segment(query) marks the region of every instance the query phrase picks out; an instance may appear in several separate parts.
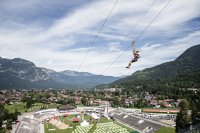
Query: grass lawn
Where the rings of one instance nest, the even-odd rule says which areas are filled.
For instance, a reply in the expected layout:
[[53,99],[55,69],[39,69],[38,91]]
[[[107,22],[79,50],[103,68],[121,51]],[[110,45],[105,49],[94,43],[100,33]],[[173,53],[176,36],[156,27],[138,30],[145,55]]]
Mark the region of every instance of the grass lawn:
[[47,109],[51,109],[56,108],[60,106],[60,104],[52,103],[53,104],[48,104],[47,107]]
[[130,131],[134,131],[135,130],[127,126],[116,121],[114,122],[124,128],[126,128],[130,133]]
[[27,108],[25,108],[26,103],[20,102],[19,103],[15,103],[11,105],[6,104],[5,106],[6,110],[7,108],[10,113],[16,112],[15,111],[16,109],[19,110],[17,111],[22,113],[26,111],[24,110],[27,110]]
[[161,128],[157,131],[154,133],[175,133],[175,128],[167,127],[163,127]]
[[[107,122],[106,119],[106,118],[101,118],[104,120],[99,119],[101,120],[97,123],[103,123],[109,122],[113,122],[118,125],[122,127],[123,128],[127,129],[129,133],[131,131],[135,131],[135,130],[129,127],[127,127],[127,126],[115,121],[109,120],[107,119]],[[93,133],[95,131],[96,127],[95,123],[93,127],[92,127],[88,133]],[[101,121],[102,122],[100,122],[100,121]]]
[[112,122],[112,120],[110,119],[104,118],[102,118],[97,122],[100,123]]
[[17,108],[18,112],[24,113],[25,111],[30,112],[34,111],[35,110],[40,110],[42,105],[43,105],[47,108],[46,109],[56,108],[61,104],[54,104],[56,103],[50,104],[46,105],[48,104],[39,103],[35,103],[34,106],[33,106],[29,109],[25,107],[26,105],[26,103],[24,102],[20,102],[18,103],[14,103],[11,105],[6,104],[5,106],[6,110],[7,108],[10,113],[16,112],[15,111]]
[[[77,116],[78,115],[72,115],[65,117],[61,116],[59,117],[60,121],[61,121],[65,123],[71,127],[73,128],[63,129],[59,129],[56,127],[48,123],[45,123],[44,127],[45,129],[45,133],[72,133],[72,130],[73,132],[76,128],[76,126],[80,126],[80,122],[76,123],[71,122],[71,119]],[[124,128],[125,128],[129,131],[134,131],[134,129],[128,127],[118,122],[114,121],[113,121],[110,119],[102,118],[97,122],[100,123],[113,122]],[[89,131],[88,133],[93,133],[95,131],[96,127],[96,122],[90,121],[90,125],[94,125],[93,126]],[[84,119],[88,121],[89,120],[91,120],[91,116],[87,115],[86,116],[85,114]],[[54,130],[48,131],[50,130],[48,129],[56,129]]]
[[[59,129],[55,126],[51,124],[47,123],[46,122],[44,126],[45,130],[45,133],[50,133],[48,132],[53,133],[71,133],[75,128],[73,127],[78,126],[81,124],[79,123],[74,123],[70,120],[76,116],[77,115],[71,115],[67,117],[60,116],[59,118],[60,120],[61,121],[65,123],[71,127],[73,128],[63,129]],[[54,129],[56,130],[48,131],[48,130],[50,129]]]

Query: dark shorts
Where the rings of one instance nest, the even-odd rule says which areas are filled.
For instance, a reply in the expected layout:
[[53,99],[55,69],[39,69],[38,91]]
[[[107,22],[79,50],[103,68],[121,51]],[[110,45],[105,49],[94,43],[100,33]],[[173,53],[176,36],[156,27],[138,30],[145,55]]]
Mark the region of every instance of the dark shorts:
[[132,63],[137,61],[137,59],[132,59],[131,61]]

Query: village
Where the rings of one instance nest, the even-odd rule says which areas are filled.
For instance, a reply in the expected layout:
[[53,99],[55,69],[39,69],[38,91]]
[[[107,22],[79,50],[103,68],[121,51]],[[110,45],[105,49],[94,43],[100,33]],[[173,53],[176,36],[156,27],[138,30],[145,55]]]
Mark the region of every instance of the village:
[[[141,108],[136,105],[141,104],[143,109],[148,107],[151,108],[178,108],[178,106],[182,99],[160,99],[156,96],[148,93],[149,92],[145,92],[143,95],[142,102],[141,99],[137,95],[126,97],[125,98],[122,94],[120,97],[114,95],[120,91],[114,91],[116,90],[112,88],[110,89],[105,89],[103,93],[101,92],[103,91],[87,91],[79,90],[81,91],[57,90],[59,91],[51,90],[4,90],[0,91],[0,104],[5,105],[10,105],[22,102],[27,102],[27,100],[31,99],[33,103],[42,103],[45,105],[54,104],[58,104],[62,105],[66,104],[70,104],[78,106],[99,106],[116,107],[137,108]],[[31,107],[34,105],[32,103]]]
[[[148,92],[136,93],[131,96],[126,95],[121,92],[123,92],[121,88],[108,88],[101,90],[69,90],[65,89],[57,90],[52,89],[36,90],[38,89],[32,90],[0,90],[0,103],[1,105],[9,115],[10,120],[2,120],[2,128],[11,128],[13,133],[38,132],[42,133],[55,132],[55,133],[65,131],[72,133],[87,132],[91,133],[96,131],[97,133],[106,130],[106,128],[111,128],[111,132],[119,131],[120,132],[147,132],[152,133],[158,130],[163,130],[163,128],[167,128],[167,130],[175,130],[177,114],[180,111],[179,104],[186,99],[173,99],[169,98],[165,99],[160,95],[151,94]],[[190,92],[195,93],[199,90],[189,88]],[[191,111],[189,113],[191,116]]]

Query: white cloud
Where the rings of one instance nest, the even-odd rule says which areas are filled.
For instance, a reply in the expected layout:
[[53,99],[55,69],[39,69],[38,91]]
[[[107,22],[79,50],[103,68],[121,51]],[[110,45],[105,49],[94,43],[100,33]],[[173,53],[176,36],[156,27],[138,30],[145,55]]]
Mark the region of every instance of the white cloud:
[[119,43],[118,43],[112,42],[114,43],[110,43],[105,46],[108,47],[109,52],[113,52],[120,51],[122,48],[121,44],[120,46]]
[[53,61],[51,60],[50,60],[45,64],[48,65],[52,65]]
[[[0,28],[0,56],[5,56],[8,58],[20,57],[34,62],[38,66],[50,68],[59,71],[68,69],[76,71],[85,54],[88,50],[88,47],[91,43],[95,35],[102,24],[115,1],[116,0],[103,0],[101,1],[95,1],[91,3],[72,10],[63,17],[51,23],[52,24],[44,27],[43,26],[32,23],[28,25],[24,24],[22,25],[14,22],[3,25]],[[151,41],[146,41],[144,45],[139,44],[142,58],[137,63],[133,64],[133,69],[127,70],[124,68],[132,57],[132,52],[130,51],[125,52],[109,70],[104,74],[118,76],[131,74],[132,72],[156,65],[174,59],[186,49],[193,45],[198,44],[200,32],[196,31],[185,33],[184,27],[185,23],[199,16],[200,12],[198,10],[200,4],[199,0],[187,1],[176,0],[156,21],[145,35],[144,37],[151,38]],[[118,57],[128,44],[120,44],[126,34],[132,30],[143,12],[148,8],[154,0],[148,0],[142,1],[138,0],[134,1],[124,0],[118,3],[111,16],[99,36],[99,37],[87,57],[80,70],[100,74],[111,63]],[[168,1],[157,1],[150,11],[139,24],[138,26],[131,35],[132,36],[138,35],[148,23],[164,5],[162,5]],[[177,34],[184,32],[185,36],[179,39],[170,40],[165,43],[156,43],[152,41],[162,36],[177,38]],[[22,12],[32,5],[29,3],[25,3],[20,7],[14,5],[8,7],[10,12],[14,11],[11,7]],[[187,8],[189,4],[191,8]],[[129,37],[128,41],[131,41]]]
[[195,45],[199,44],[200,40],[198,37],[200,35],[200,31],[196,32],[195,32],[186,36],[185,37],[176,39],[162,44],[158,44],[144,45],[141,49],[141,53],[142,57],[138,64],[138,66],[145,66],[140,68],[143,69],[145,68],[143,67],[151,67],[156,65],[159,64],[169,61],[173,60],[177,57],[187,49]]

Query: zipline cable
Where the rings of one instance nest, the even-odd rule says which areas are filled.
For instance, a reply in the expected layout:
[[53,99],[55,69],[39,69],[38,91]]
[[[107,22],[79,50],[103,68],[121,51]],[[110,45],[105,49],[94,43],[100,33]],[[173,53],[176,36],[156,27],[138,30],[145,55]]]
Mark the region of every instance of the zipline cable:
[[167,3],[159,12],[150,22],[144,29],[136,38],[132,43],[130,43],[132,44],[128,46],[115,60],[99,75],[103,75],[116,61],[129,49],[132,45],[133,42],[135,43],[148,29],[151,25],[156,19],[156,17],[157,19],[164,10],[173,0],[171,0],[168,2]]
[[136,28],[140,22],[146,15],[151,9],[157,1],[158,0],[154,0],[151,4],[149,8],[143,13],[137,22],[133,27],[133,30],[129,31],[124,37],[120,43],[119,42],[120,45],[124,43],[124,41],[128,38],[131,33],[135,31]]
[[94,39],[86,53],[83,58],[79,66],[78,67],[78,71],[79,71],[87,56],[93,46],[99,35],[104,26],[108,20],[112,13],[115,7],[118,2],[118,0],[116,0],[108,15],[100,28]]
[[146,10],[145,11],[141,16],[133,27],[133,30],[129,31],[120,42],[119,45],[123,44],[126,39],[127,41],[127,39],[131,33],[135,31],[136,28],[141,21],[151,9],[157,1],[158,0],[154,0],[150,5],[148,9]]

